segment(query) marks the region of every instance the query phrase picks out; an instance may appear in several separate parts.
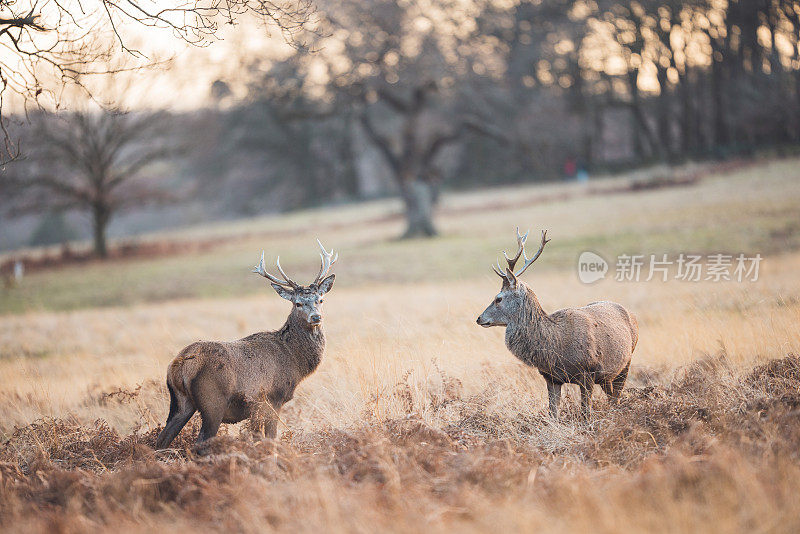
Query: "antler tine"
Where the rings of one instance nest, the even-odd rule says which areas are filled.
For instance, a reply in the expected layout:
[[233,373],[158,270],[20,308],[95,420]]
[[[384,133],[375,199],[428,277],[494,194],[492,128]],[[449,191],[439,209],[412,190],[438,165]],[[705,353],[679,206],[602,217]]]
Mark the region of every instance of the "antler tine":
[[314,282],[315,285],[320,282],[324,276],[326,276],[334,263],[338,260],[338,253],[334,253],[333,248],[329,253],[324,247],[319,239],[316,239],[321,250],[320,254],[321,264],[319,272]]
[[284,279],[291,287],[296,288],[298,287],[298,284],[297,284],[289,278],[283,270],[280,264],[279,257],[279,255],[276,259],[276,264],[279,271],[281,275]]
[[265,253],[262,249],[262,252],[259,263],[258,262],[252,271],[254,273],[261,274],[266,271],[265,270],[264,257]]
[[[547,234],[547,229],[542,231],[541,243],[539,248],[536,254],[529,260],[525,255],[525,262],[522,268],[518,272],[514,273],[516,277],[521,276],[530,265],[536,261],[543,251],[544,247],[549,241],[546,236]],[[527,238],[527,232],[526,235]]]
[[525,236],[521,235],[519,231],[519,227],[517,225],[516,229],[518,246],[523,249],[529,234],[529,230],[527,230]]
[[518,246],[518,250],[514,258],[509,258],[504,250],[503,254],[508,264],[508,268],[513,272],[515,266],[521,254],[524,256],[524,248],[529,232],[527,230],[525,236],[521,235],[519,231],[519,227],[516,227],[517,240]]
[[260,275],[266,278],[272,282],[285,287],[289,287],[296,288],[296,284],[286,277],[278,262],[278,267],[285,279],[282,280],[270,274],[266,270],[264,256],[265,254],[263,250],[261,256],[259,263],[255,267],[252,272]]
[[503,273],[502,268],[499,263],[499,260],[495,266],[495,264],[491,265],[492,270],[499,276],[504,279],[506,278],[506,275]]

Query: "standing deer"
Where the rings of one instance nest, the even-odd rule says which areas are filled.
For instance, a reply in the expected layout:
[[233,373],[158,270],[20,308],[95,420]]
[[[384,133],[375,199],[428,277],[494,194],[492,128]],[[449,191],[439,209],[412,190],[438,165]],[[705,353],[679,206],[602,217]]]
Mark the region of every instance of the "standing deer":
[[[478,318],[477,323],[482,327],[506,326],[505,342],[510,352],[526,364],[535,367],[547,382],[550,415],[557,419],[562,385],[566,383],[578,384],[581,392],[581,407],[583,416],[588,417],[591,411],[591,395],[594,384],[599,384],[614,404],[618,401],[627,377],[632,355],[638,340],[638,325],[635,317],[619,304],[607,301],[595,302],[581,308],[567,308],[548,314],[542,308],[534,292],[519,278],[540,256],[547,242],[546,231],[542,231],[541,244],[535,255],[529,260],[524,249],[528,234],[521,236],[517,227],[518,251],[512,259],[503,252],[508,265],[505,270],[498,264],[491,268],[503,279],[501,291]],[[514,268],[521,255],[525,264],[515,273]]]
[[280,266],[279,257],[276,263],[282,279],[266,272],[263,251],[259,264],[252,271],[268,279],[275,291],[283,298],[293,303],[292,310],[283,326],[277,331],[259,332],[233,342],[202,341],[193,343],[182,350],[169,366],[167,376],[167,385],[170,395],[170,409],[165,427],[158,436],[156,448],[167,448],[196,411],[201,412],[202,424],[197,440],[198,444],[215,436],[221,423],[236,423],[249,418],[259,416],[260,430],[267,437],[274,438],[277,430],[278,415],[282,406],[291,399],[298,383],[315,370],[319,364],[325,347],[325,338],[322,326],[322,304],[324,295],[331,290],[336,275],[326,276],[338,258],[332,251],[328,253],[319,241],[321,264],[317,278],[308,286],[301,286],[290,279]]

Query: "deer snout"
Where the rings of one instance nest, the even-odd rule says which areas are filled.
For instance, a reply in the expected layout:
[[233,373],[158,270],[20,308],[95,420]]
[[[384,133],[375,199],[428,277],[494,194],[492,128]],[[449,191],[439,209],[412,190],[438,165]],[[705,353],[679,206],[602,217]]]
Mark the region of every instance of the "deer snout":
[[317,325],[321,323],[322,319],[322,318],[321,314],[315,313],[310,315],[308,319],[309,323],[313,325]]

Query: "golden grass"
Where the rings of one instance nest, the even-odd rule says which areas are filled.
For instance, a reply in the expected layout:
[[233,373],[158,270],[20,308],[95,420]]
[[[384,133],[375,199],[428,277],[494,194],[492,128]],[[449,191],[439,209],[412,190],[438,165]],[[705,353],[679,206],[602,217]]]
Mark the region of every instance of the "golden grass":
[[[520,188],[454,196],[440,221],[445,237],[435,241],[390,242],[400,225],[391,220],[362,227],[355,223],[380,213],[387,204],[373,204],[362,215],[348,208],[329,215],[338,227],[320,230],[327,244],[342,250],[336,286],[326,302],[327,351],[320,369],[302,384],[282,414],[281,437],[276,443],[253,441],[242,425],[227,427],[201,458],[190,448],[198,422],[188,424],[174,450],[155,454],[151,447],[166,414],[165,368],[178,349],[196,339],[230,339],[281,325],[289,306],[247,270],[261,245],[245,223],[216,231],[242,234],[214,253],[40,272],[27,278],[15,304],[0,303],[0,310],[25,312],[0,318],[0,529],[43,531],[194,529],[329,531],[636,531],[793,532],[800,528],[797,494],[800,489],[800,372],[795,355],[800,354],[800,258],[795,227],[800,208],[797,161],[785,161],[713,178],[688,188],[576,198],[528,207],[514,203],[548,189]],[[639,317],[640,335],[629,386],[620,407],[611,409],[597,391],[597,412],[587,425],[575,419],[577,392],[567,387],[565,418],[557,423],[545,415],[544,381],[505,350],[502,329],[479,329],[474,320],[496,293],[499,283],[488,267],[499,249],[512,245],[514,224],[549,227],[554,240],[526,278],[548,311],[607,298],[622,303]],[[620,252],[763,252],[758,283],[618,282],[610,279],[588,286],[578,282],[573,262],[587,248],[611,257]],[[271,236],[267,245],[303,276],[314,271],[311,230],[327,221],[323,211],[277,219],[277,226],[301,234]],[[169,285],[180,279],[206,288],[184,293]],[[238,289],[218,294],[208,288],[230,282]],[[100,297],[87,299],[75,287],[94,287]],[[484,208],[497,201],[512,206],[495,213]]]
[[[357,421],[365,409],[396,416],[390,401],[381,394],[411,372],[417,396],[424,396],[429,378],[437,374],[432,361],[462,382],[469,392],[484,387],[488,372],[496,380],[513,382],[517,375],[527,375],[536,386],[528,389],[538,399],[544,392],[537,374],[521,366],[505,349],[502,329],[481,329],[474,321],[499,288],[492,274],[479,280],[420,284],[411,291],[407,285],[335,289],[326,303],[326,329],[329,340],[324,365],[301,386],[294,404],[313,411],[297,423],[348,424]],[[287,304],[263,287],[261,296],[239,299],[188,301],[61,313],[38,313],[0,318],[0,341],[5,357],[0,360],[1,403],[0,432],[43,415],[74,414],[91,421],[100,414],[122,424],[119,415],[99,413],[96,403],[86,401],[93,393],[114,386],[131,387],[148,380],[163,380],[167,364],[180,348],[197,339],[234,339],[252,332],[279,327],[287,312]],[[745,364],[800,352],[800,282],[796,275],[800,266],[800,254],[765,259],[759,283],[694,283],[674,281],[663,283],[618,283],[610,279],[591,286],[582,285],[572,272],[531,273],[529,279],[547,310],[603,299],[621,302],[638,316],[641,333],[633,364],[672,368],[724,347],[732,363]],[[121,428],[128,431],[137,419],[133,412]]]
[[[796,495],[800,487],[798,411],[800,407],[800,358],[788,357],[750,371],[735,371],[723,353],[674,371],[665,384],[630,388],[618,408],[600,402],[590,423],[576,423],[577,410],[570,406],[563,422],[551,421],[518,397],[498,407],[496,393],[510,385],[488,383],[478,394],[466,395],[455,380],[440,372],[447,388],[431,388],[426,408],[431,416],[450,422],[442,426],[431,424],[409,403],[401,416],[389,417],[366,413],[350,426],[328,425],[315,430],[285,432],[277,442],[255,441],[246,434],[224,433],[197,452],[191,446],[192,436],[184,432],[173,450],[153,452],[157,429],[140,428],[124,438],[102,421],[82,424],[74,419],[41,420],[14,431],[0,451],[0,525],[16,530],[65,532],[199,528],[253,532],[279,530],[309,532],[527,531],[672,532],[796,532],[800,525]],[[105,397],[120,409],[131,409],[150,387]],[[411,386],[400,382],[391,393],[404,400]],[[519,382],[512,386],[516,397],[523,391]]]
[[147,239],[225,238],[223,245],[197,254],[82,265],[31,274],[20,287],[0,292],[0,314],[117,306],[182,299],[250,296],[261,289],[249,271],[264,248],[269,262],[279,254],[284,267],[299,278],[313,277],[315,270],[315,236],[341,253],[337,289],[403,283],[413,286],[434,276],[449,281],[471,281],[488,277],[488,265],[502,249],[513,245],[513,229],[517,225],[534,230],[547,227],[553,240],[537,265],[537,272],[571,269],[581,251],[591,249],[610,258],[622,253],[738,252],[777,255],[800,248],[800,159],[784,160],[710,177],[693,186],[640,192],[582,196],[587,192],[577,184],[515,187],[483,192],[446,195],[437,221],[443,235],[436,240],[395,241],[403,228],[396,203],[386,201],[215,226]]

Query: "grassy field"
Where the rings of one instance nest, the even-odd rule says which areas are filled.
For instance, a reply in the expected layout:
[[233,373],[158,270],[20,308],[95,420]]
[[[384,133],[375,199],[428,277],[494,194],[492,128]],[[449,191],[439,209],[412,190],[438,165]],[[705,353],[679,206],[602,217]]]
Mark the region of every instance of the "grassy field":
[[[447,196],[438,220],[444,236],[432,241],[393,241],[402,228],[394,202],[382,202],[185,230],[167,236],[171,239],[223,238],[220,244],[202,253],[84,265],[36,272],[0,297],[0,528],[15,530],[150,530],[156,526],[265,531],[486,531],[630,531],[797,532],[800,525],[800,276],[800,160],[782,160],[706,177],[693,186],[594,195],[574,185],[503,189]],[[189,423],[174,450],[156,453],[151,449],[167,410],[165,366],[179,349],[195,339],[230,339],[281,325],[289,306],[250,270],[262,248],[299,279],[311,278],[317,268],[315,236],[340,251],[336,285],[326,303],[327,351],[321,367],[301,385],[283,414],[280,437],[274,442],[253,441],[241,425],[227,427],[203,457],[190,448],[198,422]],[[552,241],[526,278],[548,311],[602,299],[619,301],[639,317],[640,335],[629,386],[619,407],[609,407],[598,389],[594,417],[584,424],[576,419],[577,390],[567,387],[566,414],[559,422],[546,417],[544,380],[506,352],[501,329],[481,330],[474,320],[500,288],[488,265],[514,244],[514,227],[548,228]],[[619,254],[740,253],[764,255],[757,282],[617,282],[612,277],[589,286],[578,281],[576,259],[586,249],[611,259]]]

